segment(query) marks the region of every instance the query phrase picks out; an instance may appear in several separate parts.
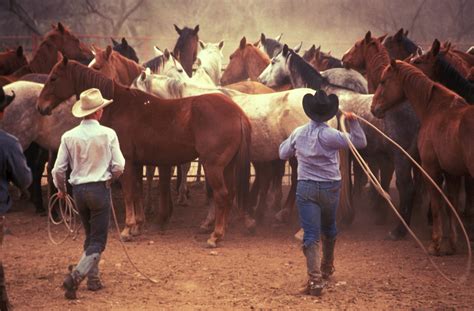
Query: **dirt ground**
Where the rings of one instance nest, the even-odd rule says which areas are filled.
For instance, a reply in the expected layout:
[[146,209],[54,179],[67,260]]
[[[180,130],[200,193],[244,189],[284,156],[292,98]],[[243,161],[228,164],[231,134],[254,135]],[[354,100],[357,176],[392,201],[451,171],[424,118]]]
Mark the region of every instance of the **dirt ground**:
[[[389,219],[385,225],[374,225],[372,212],[360,207],[354,223],[350,228],[341,228],[336,250],[336,273],[324,295],[319,298],[297,294],[305,279],[305,265],[299,242],[293,236],[299,227],[296,214],[290,224],[276,227],[271,224],[271,209],[267,214],[267,222],[259,227],[257,234],[253,236],[246,234],[241,223],[232,222],[220,247],[212,250],[204,248],[207,235],[196,234],[200,222],[205,216],[205,200],[202,184],[195,184],[191,189],[191,202],[186,206],[176,206],[169,229],[161,235],[150,219],[144,234],[126,245],[131,257],[138,267],[159,282],[153,284],[137,275],[125,256],[118,240],[116,229],[110,228],[108,245],[100,264],[103,281],[106,287],[100,292],[88,292],[84,283],[78,292],[78,301],[66,301],[61,286],[68,264],[76,263],[81,253],[82,233],[76,241],[69,240],[61,246],[53,246],[47,236],[46,218],[36,215],[32,206],[22,201],[16,201],[12,212],[7,215],[7,224],[12,233],[4,238],[3,255],[9,297],[16,310],[85,310],[230,309],[359,309],[363,310],[388,309],[474,309],[474,278],[472,272],[467,282],[461,285],[451,285],[437,273],[411,238],[396,242],[384,240],[395,220]],[[464,271],[467,257],[465,243],[461,240],[458,255],[433,258],[448,275],[458,276]],[[415,218],[415,231],[427,246],[430,229],[425,223],[423,213],[418,213]],[[121,210],[120,194],[114,193],[115,206]],[[54,230],[57,238],[63,232],[59,228]],[[118,218],[123,222],[123,211]]]

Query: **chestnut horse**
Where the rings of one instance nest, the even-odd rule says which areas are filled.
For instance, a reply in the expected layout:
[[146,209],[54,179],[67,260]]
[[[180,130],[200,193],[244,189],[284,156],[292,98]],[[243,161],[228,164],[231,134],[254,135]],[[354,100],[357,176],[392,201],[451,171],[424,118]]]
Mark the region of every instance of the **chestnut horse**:
[[213,190],[216,207],[216,218],[214,231],[208,240],[208,245],[214,247],[224,234],[229,211],[236,193],[239,207],[243,209],[245,195],[248,191],[250,164],[249,160],[250,132],[250,122],[241,109],[228,97],[218,94],[211,94],[175,100],[163,100],[141,91],[125,87],[97,72],[65,57],[53,69],[38,99],[37,107],[41,114],[47,115],[64,100],[92,87],[99,88],[105,97],[114,100],[113,104],[104,109],[102,123],[116,131],[126,160],[125,170],[121,180],[126,208],[126,226],[121,235],[126,238],[139,233],[144,220],[140,181],[142,172],[142,165],[158,165],[160,172],[160,203],[158,216],[160,224],[164,225],[169,221],[172,210],[170,190],[171,166],[188,162],[199,156],[203,164],[209,184]]
[[194,29],[191,29],[187,27],[180,29],[178,26],[174,25],[176,31],[179,35],[178,39],[173,50],[173,53],[177,60],[181,63],[189,77],[192,77],[193,71],[193,65],[196,60],[199,40],[198,34],[199,30],[199,25],[196,25]]
[[88,63],[93,57],[92,51],[82,43],[65,27],[59,22],[57,26],[53,25],[52,30],[47,33],[42,41],[38,50],[29,64],[22,67],[9,76],[0,76],[0,86],[16,81],[23,75],[31,73],[49,73],[53,66],[57,61],[57,53],[58,51],[69,58]]
[[0,75],[7,75],[11,74],[23,66],[27,65],[27,60],[23,52],[22,46],[20,46],[15,50],[9,50],[0,53]]
[[[469,106],[464,99],[440,84],[432,81],[417,68],[405,62],[392,60],[390,65],[383,71],[380,83],[376,91],[371,108],[372,114],[383,119],[386,111],[392,109],[407,98],[412,105],[421,123],[418,139],[418,149],[420,154],[422,166],[441,188],[444,175],[449,198],[456,208],[458,204],[458,196],[460,181],[463,176],[474,177],[474,142],[472,134],[474,130],[474,106]],[[443,232],[441,215],[442,199],[438,191],[429,182],[428,186],[433,217],[432,241],[429,247],[429,252],[434,255],[441,255],[441,243]],[[455,254],[457,241],[456,222],[453,213],[449,211],[450,236],[447,254]]]

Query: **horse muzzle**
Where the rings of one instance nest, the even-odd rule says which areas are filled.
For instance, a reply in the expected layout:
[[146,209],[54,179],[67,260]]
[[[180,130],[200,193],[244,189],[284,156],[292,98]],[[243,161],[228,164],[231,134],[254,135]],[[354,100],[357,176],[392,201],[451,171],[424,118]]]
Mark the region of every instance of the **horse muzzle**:
[[385,111],[378,106],[374,107],[373,105],[370,110],[371,110],[371,112],[375,117],[380,119],[384,118],[385,112]]

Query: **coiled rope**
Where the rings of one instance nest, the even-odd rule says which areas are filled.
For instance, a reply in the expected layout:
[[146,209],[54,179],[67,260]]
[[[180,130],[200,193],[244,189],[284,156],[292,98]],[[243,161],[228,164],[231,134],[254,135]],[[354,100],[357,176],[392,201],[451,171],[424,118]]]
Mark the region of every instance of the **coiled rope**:
[[[368,165],[364,160],[358,151],[346,135],[344,135],[354,156],[363,169],[370,181],[383,198],[386,200],[394,212],[406,228],[407,230],[424,252],[433,266],[441,275],[444,278],[449,282],[455,284],[460,284],[465,283],[471,271],[472,255],[471,248],[468,235],[464,226],[456,210],[442,190],[422,167],[397,143],[365,119],[355,114],[354,116],[372,128],[403,152],[415,165],[434,186],[447,203],[459,223],[467,243],[468,253],[468,258],[464,274],[460,277],[458,282],[446,275],[433,260],[431,256],[420,240],[418,238],[415,233],[411,230],[390,199],[390,195],[383,189],[379,182],[370,169]],[[347,133],[345,122],[345,115],[343,114],[341,118],[341,128],[344,133]]]

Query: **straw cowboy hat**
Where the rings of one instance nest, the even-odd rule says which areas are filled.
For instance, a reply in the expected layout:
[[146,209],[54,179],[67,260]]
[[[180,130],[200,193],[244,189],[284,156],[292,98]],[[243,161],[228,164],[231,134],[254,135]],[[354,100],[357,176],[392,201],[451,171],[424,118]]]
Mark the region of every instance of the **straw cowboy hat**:
[[329,120],[336,115],[338,111],[339,101],[337,96],[331,93],[328,97],[324,91],[320,90],[313,95],[309,93],[303,97],[303,108],[307,116],[314,121],[319,122],[324,122]]
[[95,88],[91,88],[82,92],[80,95],[80,99],[76,102],[72,108],[72,113],[75,117],[79,118],[87,116],[108,105],[114,101],[112,100],[108,100],[103,98],[101,93],[99,89]]
[[3,89],[3,87],[0,87],[0,112],[3,112],[6,107],[12,102],[15,97],[15,94],[12,90],[12,95],[6,95]]

